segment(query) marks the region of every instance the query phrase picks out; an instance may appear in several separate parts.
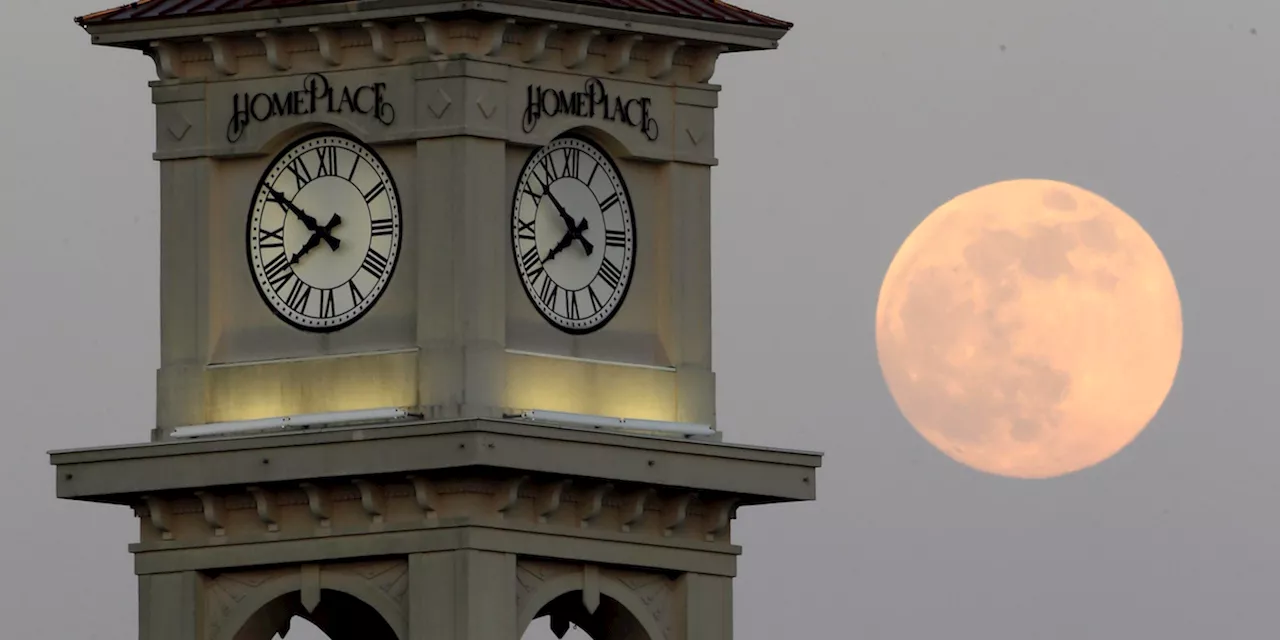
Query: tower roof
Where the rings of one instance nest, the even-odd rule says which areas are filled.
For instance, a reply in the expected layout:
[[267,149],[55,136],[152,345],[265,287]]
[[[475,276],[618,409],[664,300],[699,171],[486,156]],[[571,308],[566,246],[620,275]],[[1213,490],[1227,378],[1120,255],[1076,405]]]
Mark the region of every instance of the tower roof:
[[[116,24],[161,19],[171,19],[192,16],[212,16],[242,12],[336,4],[367,5],[374,3],[348,0],[138,0],[128,4],[79,17],[75,20],[83,26],[106,24]],[[559,0],[563,4],[590,5],[637,12],[724,23],[790,29],[791,23],[764,15],[718,0]]]

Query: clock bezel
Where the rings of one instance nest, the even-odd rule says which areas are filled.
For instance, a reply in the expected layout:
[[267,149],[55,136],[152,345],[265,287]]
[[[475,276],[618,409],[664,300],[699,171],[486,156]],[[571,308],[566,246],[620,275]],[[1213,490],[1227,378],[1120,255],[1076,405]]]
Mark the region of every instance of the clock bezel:
[[[529,153],[516,175],[509,212],[511,241],[511,254],[516,275],[527,300],[543,320],[560,332],[575,336],[585,336],[601,330],[614,319],[625,303],[635,276],[636,265],[639,260],[639,232],[637,227],[634,203],[627,180],[619,165],[604,145],[592,138],[577,131],[571,130],[556,135],[546,143],[536,147]],[[595,149],[608,165],[621,186],[623,196],[626,200],[632,240],[632,255],[618,301],[608,313],[592,326],[582,328],[566,327],[548,315],[534,299],[535,295],[523,274],[515,241],[519,203],[524,182],[521,178],[538,155],[557,141],[563,139],[574,139]]]
[[[245,221],[244,248],[249,277],[264,305],[278,318],[292,328],[315,334],[331,334],[351,327],[363,318],[378,305],[382,297],[390,287],[399,263],[404,241],[404,225],[403,206],[397,182],[390,166],[374,147],[350,132],[339,129],[321,129],[306,133],[288,140],[266,165],[253,187]],[[386,270],[385,284],[373,295],[374,299],[361,311],[342,323],[325,326],[311,326],[298,323],[283,313],[276,307],[263,289],[263,285],[255,275],[253,256],[253,224],[255,204],[267,178],[280,161],[297,147],[317,138],[344,138],[360,147],[376,160],[386,172],[388,182],[396,203],[394,214],[400,234],[400,240]]]

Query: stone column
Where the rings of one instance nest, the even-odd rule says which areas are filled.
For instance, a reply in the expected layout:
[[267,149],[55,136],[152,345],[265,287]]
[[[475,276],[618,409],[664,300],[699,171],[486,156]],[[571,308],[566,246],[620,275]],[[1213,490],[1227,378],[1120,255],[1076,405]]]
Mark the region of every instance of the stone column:
[[174,573],[138,575],[139,593],[139,640],[198,640],[201,636],[200,622],[202,618],[200,609],[204,602],[203,578],[195,570]]
[[518,640],[516,596],[516,558],[514,554],[464,549],[452,551],[412,554],[409,558],[409,640]]

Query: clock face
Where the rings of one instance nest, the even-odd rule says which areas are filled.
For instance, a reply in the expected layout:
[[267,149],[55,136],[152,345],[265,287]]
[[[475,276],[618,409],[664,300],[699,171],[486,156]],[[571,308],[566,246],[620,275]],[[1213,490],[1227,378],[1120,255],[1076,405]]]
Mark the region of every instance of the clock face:
[[584,138],[566,134],[531,154],[517,181],[512,210],[512,237],[516,267],[527,295],[543,317],[554,326],[568,333],[584,334],[601,328],[613,317],[625,298],[634,270],[636,238],[634,217],[628,190],[613,160],[596,144]]
[[255,192],[247,226],[248,260],[253,279],[263,299],[280,318],[299,329],[322,332],[337,330],[353,323],[373,306],[387,286],[396,265],[401,241],[401,214],[397,188],[385,164],[373,150],[349,135],[325,132],[300,138],[280,153],[265,172]]

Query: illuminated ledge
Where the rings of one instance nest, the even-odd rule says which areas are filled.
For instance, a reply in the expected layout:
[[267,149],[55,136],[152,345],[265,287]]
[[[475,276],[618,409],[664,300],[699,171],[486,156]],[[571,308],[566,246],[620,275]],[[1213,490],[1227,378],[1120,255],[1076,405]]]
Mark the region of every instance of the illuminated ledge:
[[206,436],[215,436],[317,427],[350,426],[364,423],[385,425],[389,422],[411,418],[421,418],[421,414],[415,414],[404,408],[377,408],[371,409],[286,416],[258,419],[176,427],[167,434],[173,438],[186,438]]
[[621,418],[539,410],[530,410],[517,415],[506,416],[510,418],[519,418],[556,425],[568,425],[599,429],[623,431],[647,432],[666,435],[677,435],[687,437],[714,437],[719,435],[710,425],[665,421]]
[[815,500],[816,470],[821,464],[821,454],[700,440],[646,436],[567,426],[545,426],[529,421],[487,419],[415,420],[394,424],[287,431],[230,437],[196,438],[53,452],[49,456],[57,471],[58,498],[131,505],[163,492],[188,493],[205,488],[299,483],[326,478],[367,479],[476,472],[557,477],[608,482],[617,487],[642,486],[735,497],[740,505]]

